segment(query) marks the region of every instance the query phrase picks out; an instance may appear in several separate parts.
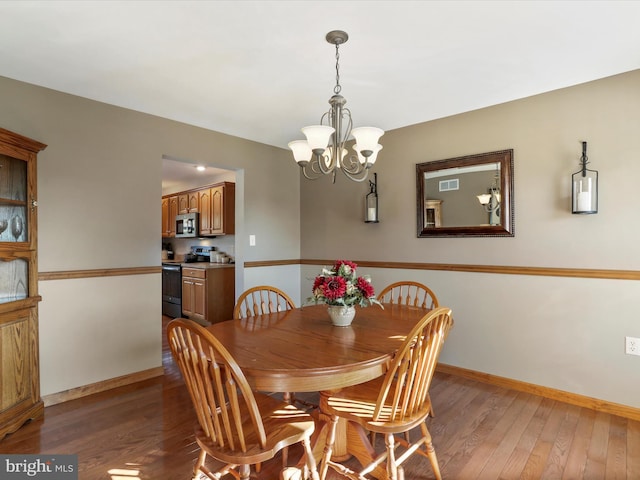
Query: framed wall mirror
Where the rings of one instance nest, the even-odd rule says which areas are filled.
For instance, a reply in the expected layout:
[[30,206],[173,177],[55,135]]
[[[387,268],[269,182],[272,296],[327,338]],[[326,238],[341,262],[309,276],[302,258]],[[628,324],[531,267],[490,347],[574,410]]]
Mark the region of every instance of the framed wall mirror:
[[513,165],[513,149],[505,150],[421,163],[416,165],[417,193],[417,237],[514,236]]

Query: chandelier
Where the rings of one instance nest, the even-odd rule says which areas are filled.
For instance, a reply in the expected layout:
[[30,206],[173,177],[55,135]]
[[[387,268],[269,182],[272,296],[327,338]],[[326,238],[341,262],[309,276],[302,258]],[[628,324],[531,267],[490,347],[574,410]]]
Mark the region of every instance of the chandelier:
[[[340,94],[341,90],[339,71],[339,46],[348,40],[348,34],[343,31],[330,31],[326,36],[327,42],[335,45],[336,71],[336,84],[334,88],[334,95],[329,99],[330,109],[321,116],[319,125],[308,126],[301,129],[307,140],[294,140],[288,144],[292,151],[295,160],[301,168],[304,175],[307,179],[314,180],[323,175],[332,175],[332,180],[335,184],[336,173],[339,169],[350,179],[357,182],[363,182],[367,177],[370,169],[376,161],[377,155],[382,148],[378,142],[384,131],[375,127],[363,127],[353,128],[351,113],[349,109],[345,107],[346,99]],[[353,149],[356,154],[349,154],[347,148],[347,141],[354,139]]]

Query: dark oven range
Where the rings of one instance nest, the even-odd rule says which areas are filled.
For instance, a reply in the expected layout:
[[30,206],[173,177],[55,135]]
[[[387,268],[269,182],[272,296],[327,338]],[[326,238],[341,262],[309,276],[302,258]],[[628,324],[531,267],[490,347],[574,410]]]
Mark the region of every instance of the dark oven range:
[[182,297],[181,264],[162,263],[162,314],[174,318],[182,316]]

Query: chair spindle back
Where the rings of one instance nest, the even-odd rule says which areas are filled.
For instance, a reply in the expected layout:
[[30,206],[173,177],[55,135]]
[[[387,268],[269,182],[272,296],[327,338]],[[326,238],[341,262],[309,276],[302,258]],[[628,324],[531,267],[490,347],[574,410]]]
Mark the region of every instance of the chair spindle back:
[[396,354],[385,377],[376,405],[373,420],[378,421],[391,422],[405,418],[430,408],[428,393],[440,352],[447,334],[453,323],[450,308],[438,308],[425,315],[416,325]]
[[233,315],[233,319],[240,319],[270,313],[293,309],[295,305],[291,298],[281,290],[275,287],[263,285],[251,288],[242,293],[238,299],[234,308]]
[[[252,391],[242,371],[223,345],[206,329],[192,321],[183,319],[176,319],[169,323],[167,330],[170,348],[182,374],[193,403],[200,427],[213,444],[230,450],[246,452],[247,448],[246,438],[251,434],[244,429],[252,428],[262,448],[266,446],[266,436],[264,426]],[[251,422],[243,422],[243,415],[249,415]]]
[[410,305],[428,309],[433,309],[439,307],[438,299],[432,290],[428,287],[418,282],[408,281],[403,281],[394,283],[388,286],[381,291],[376,299],[382,303],[386,303]]

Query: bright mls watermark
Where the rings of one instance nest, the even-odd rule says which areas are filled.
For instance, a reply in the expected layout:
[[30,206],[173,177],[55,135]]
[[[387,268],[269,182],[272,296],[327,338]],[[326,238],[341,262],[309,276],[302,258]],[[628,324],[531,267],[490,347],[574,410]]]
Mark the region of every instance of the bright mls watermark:
[[36,455],[0,455],[0,480],[28,480],[32,479],[61,480],[78,480],[78,459],[77,455],[53,455],[40,454]]

